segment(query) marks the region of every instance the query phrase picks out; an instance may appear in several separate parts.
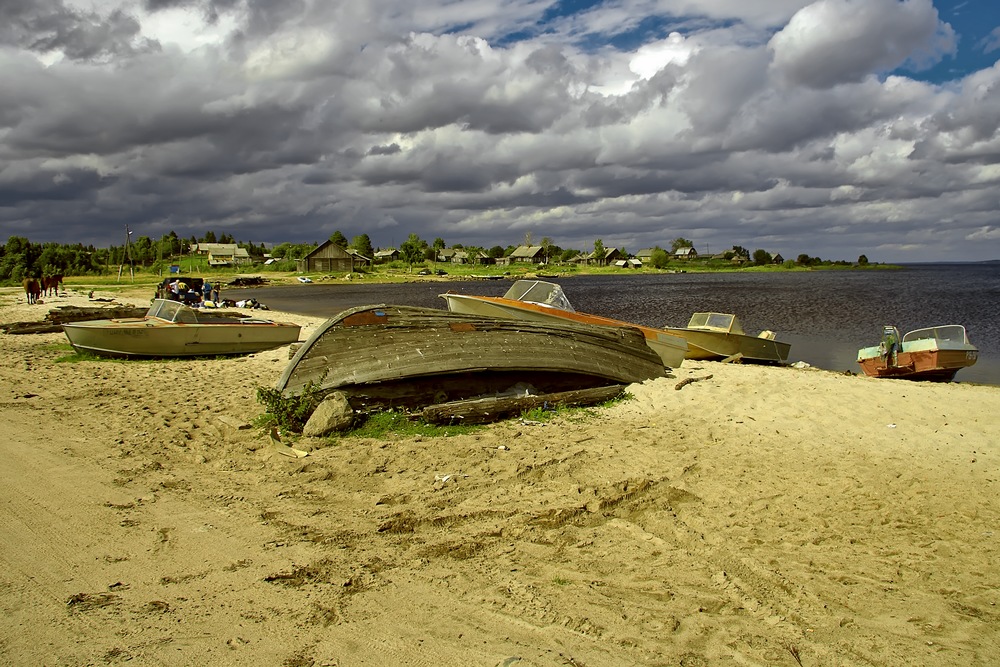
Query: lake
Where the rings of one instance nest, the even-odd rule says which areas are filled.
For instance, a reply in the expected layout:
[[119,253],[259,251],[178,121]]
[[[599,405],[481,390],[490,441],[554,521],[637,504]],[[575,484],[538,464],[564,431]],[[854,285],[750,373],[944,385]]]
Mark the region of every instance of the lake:
[[[693,311],[714,311],[738,314],[748,334],[768,329],[777,333],[777,339],[791,344],[790,362],[801,360],[821,369],[861,372],[855,360],[858,348],[879,343],[883,325],[896,325],[901,332],[932,325],[963,324],[980,352],[979,363],[958,373],[957,381],[1000,385],[1000,263],[909,265],[900,270],[728,273],[632,274],[566,277],[558,279],[576,310],[652,326],[685,326]],[[446,291],[489,296],[501,296],[512,283],[508,280],[418,282],[399,284],[365,284],[363,280],[226,290],[224,298],[236,299],[253,297],[270,308],[326,318],[352,306],[385,303],[446,308],[438,295]]]

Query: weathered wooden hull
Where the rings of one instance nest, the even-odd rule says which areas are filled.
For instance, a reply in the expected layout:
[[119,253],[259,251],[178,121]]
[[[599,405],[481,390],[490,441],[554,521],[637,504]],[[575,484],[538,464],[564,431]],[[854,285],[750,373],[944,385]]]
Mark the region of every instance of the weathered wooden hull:
[[864,358],[859,358],[858,362],[865,374],[877,378],[889,378],[943,382],[949,382],[953,380],[958,371],[974,364],[978,357],[978,352],[971,350],[925,350],[913,352],[898,352],[895,356],[895,363],[888,356],[875,356]]
[[666,330],[624,322],[610,318],[556,308],[550,306],[500,297],[492,297],[445,293],[440,296],[446,301],[451,312],[542,322],[571,322],[589,325],[613,327],[632,327],[641,330],[648,346],[661,358],[664,367],[675,368],[681,365],[688,352],[688,345],[684,339]]
[[299,340],[300,326],[295,324],[263,321],[231,320],[227,322],[207,324],[170,323],[148,318],[124,318],[118,319],[86,321],[62,324],[63,330],[74,349],[102,356],[117,357],[176,357],[242,355],[279,347]]
[[660,358],[646,346],[644,337],[637,329],[615,329],[566,323],[538,323],[453,313],[442,310],[404,306],[378,305],[348,309],[321,325],[295,354],[276,385],[286,395],[300,394],[309,386],[321,393],[343,391],[355,409],[413,408],[517,390],[547,393],[638,382],[665,374]]

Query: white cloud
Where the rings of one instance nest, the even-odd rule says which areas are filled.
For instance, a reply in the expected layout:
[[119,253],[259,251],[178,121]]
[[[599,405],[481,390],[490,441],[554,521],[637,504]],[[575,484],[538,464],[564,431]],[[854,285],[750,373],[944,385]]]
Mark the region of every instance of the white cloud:
[[819,0],[795,14],[786,26],[771,39],[770,46],[774,54],[773,66],[776,73],[792,85],[826,88],[840,84],[858,82],[870,75],[890,70],[908,61],[919,67],[932,64],[954,49],[955,38],[952,29],[938,20],[937,12],[930,0]]
[[[1000,63],[937,86],[889,69],[947,53],[953,36],[928,0],[780,0],[749,2],[742,0],[625,0],[538,26],[543,6],[529,0],[506,3],[417,1],[413,3],[234,3],[210,23],[194,4],[147,14],[139,5],[106,2],[71,7],[93,15],[60,14],[57,1],[17,6],[45,10],[59,28],[32,34],[36,13],[19,14],[16,30],[0,25],[0,162],[0,232],[10,233],[30,217],[39,239],[117,233],[121,221],[190,237],[222,225],[240,239],[311,242],[339,227],[348,237],[364,232],[379,246],[411,233],[474,245],[507,245],[530,230],[565,247],[588,247],[596,237],[631,249],[663,244],[680,235],[720,248],[751,239],[774,252],[851,258],[863,250],[874,261],[934,258],[946,236],[950,253],[981,257],[995,239],[1000,163]],[[39,66],[38,35],[75,55]],[[893,256],[875,257],[869,252],[879,235],[893,235]],[[643,19],[655,13],[670,34],[644,33]],[[116,8],[129,14],[105,21]]]
[[1000,227],[990,226],[984,226],[969,234],[964,238],[969,241],[993,241],[1000,240]]

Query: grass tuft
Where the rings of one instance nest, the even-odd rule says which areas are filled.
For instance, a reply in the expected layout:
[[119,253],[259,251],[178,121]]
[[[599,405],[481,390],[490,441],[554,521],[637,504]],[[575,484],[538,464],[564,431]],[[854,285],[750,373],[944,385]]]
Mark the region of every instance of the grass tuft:
[[469,434],[481,430],[484,426],[472,425],[434,425],[414,417],[403,411],[391,410],[371,414],[356,428],[345,433],[345,437],[371,438],[376,439],[404,438],[417,436],[426,437],[445,437]]

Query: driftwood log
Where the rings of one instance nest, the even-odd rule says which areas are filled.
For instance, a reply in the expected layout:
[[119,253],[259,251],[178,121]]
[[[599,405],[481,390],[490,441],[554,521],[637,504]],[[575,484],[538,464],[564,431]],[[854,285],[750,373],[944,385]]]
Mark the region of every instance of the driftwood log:
[[56,333],[62,331],[62,323],[81,321],[106,319],[143,317],[148,310],[148,306],[137,307],[130,304],[122,305],[95,307],[64,306],[50,310],[43,321],[13,323],[0,325],[0,329],[9,334]]
[[594,405],[619,397],[624,393],[626,385],[611,385],[602,387],[526,396],[502,396],[472,399],[432,405],[423,409],[421,415],[425,421],[435,424],[479,424],[497,421],[538,407],[564,407]]
[[[148,306],[137,307],[130,304],[120,305],[115,305],[98,307],[64,306],[50,310],[43,321],[0,324],[0,331],[10,334],[61,333],[63,323],[83,321],[111,319],[140,318],[144,317],[149,310]],[[237,320],[248,316],[238,311],[215,310],[211,312],[211,318],[227,318]]]

